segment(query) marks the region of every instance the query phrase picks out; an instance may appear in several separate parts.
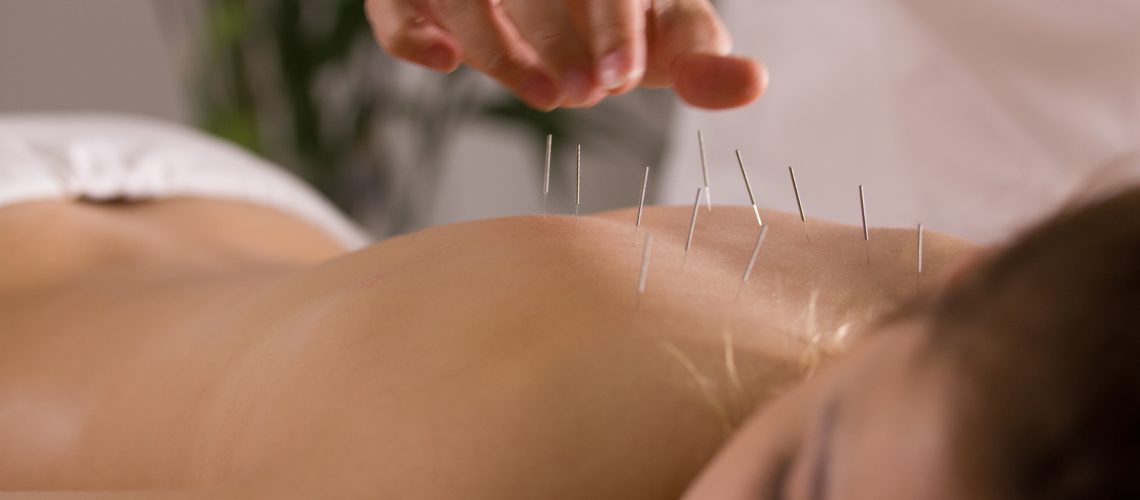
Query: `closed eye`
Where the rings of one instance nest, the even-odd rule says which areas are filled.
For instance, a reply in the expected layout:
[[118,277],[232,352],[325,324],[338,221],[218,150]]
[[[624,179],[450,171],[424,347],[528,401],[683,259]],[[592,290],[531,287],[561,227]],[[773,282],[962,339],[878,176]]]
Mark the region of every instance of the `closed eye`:
[[[828,469],[834,432],[839,411],[839,401],[837,397],[826,404],[819,425],[815,447],[807,458],[811,459],[807,498],[811,500],[822,500],[827,496],[828,482]],[[797,458],[798,451],[785,454],[778,459],[759,488],[760,500],[789,500],[789,485]]]
[[811,472],[810,500],[822,500],[826,497],[829,477],[828,473],[829,459],[832,453],[832,437],[834,432],[839,411],[839,399],[833,399],[828,402],[821,420],[818,443]]
[[760,491],[761,495],[759,500],[787,500],[787,484],[791,475],[792,467],[794,460],[794,455],[789,453],[782,456],[776,463]]

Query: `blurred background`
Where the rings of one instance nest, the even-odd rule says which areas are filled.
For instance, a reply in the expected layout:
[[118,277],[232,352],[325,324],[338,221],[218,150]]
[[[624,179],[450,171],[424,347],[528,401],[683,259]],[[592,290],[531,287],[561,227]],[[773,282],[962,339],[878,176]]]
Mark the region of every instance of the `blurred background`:
[[661,165],[677,107],[669,91],[644,91],[608,101],[591,110],[532,111],[480,74],[463,69],[450,75],[438,75],[387,57],[374,43],[361,0],[0,0],[0,111],[109,111],[146,115],[187,124],[233,142],[296,172],[379,237],[461,220],[541,211],[543,159],[547,132],[556,135],[551,210],[573,211],[573,146],[584,143],[584,210],[600,210],[628,205],[638,197],[643,165]]
[[656,203],[688,204],[701,180],[695,131],[703,129],[708,143],[714,202],[743,204],[748,200],[732,152],[741,148],[762,207],[796,209],[786,167],[795,164],[808,215],[858,224],[858,184],[866,185],[871,224],[906,227],[919,222],[978,241],[996,241],[1081,192],[1090,177],[1135,151],[1140,137],[1140,3],[1133,0],[1046,1],[1028,0],[854,0],[843,2],[772,0],[723,0],[717,4],[735,38],[737,52],[765,60],[772,74],[770,91],[753,106],[715,114],[684,107],[667,91],[638,91],[587,110],[531,111],[482,76],[466,70],[440,76],[388,58],[373,43],[360,0],[0,0],[0,112],[110,112],[135,114],[180,122],[236,143],[299,174],[379,237],[466,219],[540,212],[544,136],[556,135],[551,211],[573,212],[573,145],[583,144],[583,211],[596,211],[636,204],[644,165],[654,166],[650,199]]

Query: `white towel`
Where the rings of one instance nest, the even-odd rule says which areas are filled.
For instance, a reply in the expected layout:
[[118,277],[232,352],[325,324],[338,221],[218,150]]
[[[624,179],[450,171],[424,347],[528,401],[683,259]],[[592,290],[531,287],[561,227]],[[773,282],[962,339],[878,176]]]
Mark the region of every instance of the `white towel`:
[[0,206],[45,199],[142,200],[187,196],[236,200],[264,205],[292,214],[322,229],[350,249],[362,248],[371,241],[364,232],[313,190],[280,168],[224,142],[183,127],[141,118],[105,115],[0,115]]

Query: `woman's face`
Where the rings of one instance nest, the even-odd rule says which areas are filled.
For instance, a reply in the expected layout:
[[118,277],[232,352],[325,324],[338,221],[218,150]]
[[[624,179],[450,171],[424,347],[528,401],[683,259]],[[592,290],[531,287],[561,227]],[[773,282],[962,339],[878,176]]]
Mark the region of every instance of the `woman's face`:
[[863,341],[855,350],[801,387],[772,403],[743,427],[691,487],[684,500],[900,500],[965,498],[953,489],[949,465],[949,367],[924,353],[922,326],[914,321],[896,323]]

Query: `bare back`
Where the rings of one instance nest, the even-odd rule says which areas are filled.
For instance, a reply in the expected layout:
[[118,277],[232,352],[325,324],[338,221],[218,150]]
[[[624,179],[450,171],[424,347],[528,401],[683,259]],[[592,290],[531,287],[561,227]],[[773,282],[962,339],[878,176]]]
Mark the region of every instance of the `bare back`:
[[[182,201],[178,216],[138,215],[131,206],[63,208],[57,218],[97,217],[99,227],[82,236],[61,231],[77,254],[13,276],[0,291],[0,312],[9,326],[0,336],[0,489],[182,490],[281,497],[516,498],[675,498],[748,412],[810,372],[819,340],[858,328],[922,286],[930,286],[969,245],[950,238],[928,234],[925,257],[929,277],[916,281],[914,232],[873,230],[870,264],[866,264],[861,229],[812,221],[809,244],[796,217],[766,212],[770,233],[749,283],[740,282],[758,230],[750,209],[725,207],[701,213],[691,252],[684,256],[689,208],[649,208],[641,233],[635,235],[630,210],[589,217],[518,217],[447,226],[385,241],[357,253],[340,255],[310,229],[255,208],[208,201]],[[645,294],[636,293],[644,232],[655,234]],[[12,239],[12,228],[28,220],[0,208],[0,237]],[[34,241],[31,255],[60,250],[59,245]],[[233,233],[210,222],[228,211]]]

